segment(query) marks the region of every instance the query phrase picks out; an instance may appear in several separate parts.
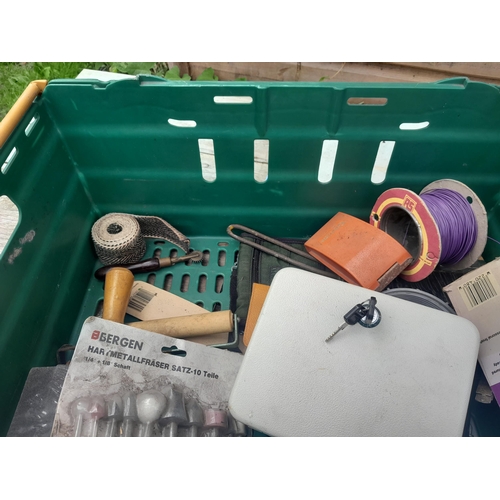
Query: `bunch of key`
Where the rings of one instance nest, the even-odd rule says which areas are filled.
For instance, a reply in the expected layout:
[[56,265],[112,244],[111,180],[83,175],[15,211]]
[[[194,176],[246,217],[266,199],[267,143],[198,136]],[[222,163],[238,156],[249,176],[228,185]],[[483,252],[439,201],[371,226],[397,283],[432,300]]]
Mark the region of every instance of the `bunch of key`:
[[367,328],[372,328],[378,325],[381,320],[381,314],[378,308],[375,307],[377,301],[375,297],[371,297],[370,299],[362,303],[356,305],[343,316],[344,323],[337,328],[334,332],[325,339],[325,343],[330,340],[337,334],[348,326],[352,326],[357,323]]

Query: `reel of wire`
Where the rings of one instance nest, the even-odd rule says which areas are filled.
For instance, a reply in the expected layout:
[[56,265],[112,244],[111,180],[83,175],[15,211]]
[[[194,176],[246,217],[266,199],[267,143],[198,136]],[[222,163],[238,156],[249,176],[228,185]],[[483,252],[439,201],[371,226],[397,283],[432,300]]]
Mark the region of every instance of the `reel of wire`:
[[401,277],[410,282],[421,281],[434,271],[438,265],[444,269],[452,271],[465,269],[475,263],[483,252],[487,239],[487,219],[485,207],[475,193],[467,186],[459,181],[445,179],[431,183],[418,194],[404,188],[395,188],[387,190],[379,196],[370,214],[370,223],[389,234],[408,250],[413,259],[410,265],[401,273]]
[[435,309],[452,314],[456,314],[453,308],[437,297],[421,290],[408,288],[395,288],[386,290],[382,293],[415,303],[420,304]]

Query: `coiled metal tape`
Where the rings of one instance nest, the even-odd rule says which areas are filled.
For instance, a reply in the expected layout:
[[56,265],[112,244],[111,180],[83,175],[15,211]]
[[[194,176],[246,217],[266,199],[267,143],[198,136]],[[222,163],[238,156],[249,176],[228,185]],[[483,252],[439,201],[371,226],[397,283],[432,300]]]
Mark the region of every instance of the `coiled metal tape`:
[[145,238],[152,238],[165,240],[179,247],[187,253],[189,250],[190,240],[166,221],[156,216],[142,216],[120,213],[110,213],[97,220],[92,228],[91,235],[95,249],[100,261],[106,265],[135,263],[142,259],[146,250]]

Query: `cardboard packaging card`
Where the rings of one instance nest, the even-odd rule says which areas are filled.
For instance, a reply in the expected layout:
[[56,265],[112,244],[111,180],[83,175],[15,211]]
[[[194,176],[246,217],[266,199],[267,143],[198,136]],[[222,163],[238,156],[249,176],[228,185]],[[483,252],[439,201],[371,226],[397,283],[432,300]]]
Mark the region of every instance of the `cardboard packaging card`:
[[[139,437],[144,435],[144,426],[148,424],[141,419],[141,413],[152,413],[151,402],[139,407],[141,395],[153,393],[159,400],[160,412],[151,423],[149,435],[155,437],[162,435],[161,419],[170,411],[168,405],[176,398],[177,409],[170,410],[178,415],[172,420],[177,424],[176,436],[183,437],[189,434],[187,415],[189,404],[195,404],[205,413],[205,420],[197,424],[198,430],[197,434],[201,436],[217,427],[221,436],[229,432],[228,398],[243,357],[241,354],[210,347],[141,330],[91,316],[84,323],[59,399],[51,436],[126,436]],[[215,423],[207,422],[215,416],[226,418]],[[99,417],[97,422],[92,422],[92,415]],[[114,409],[108,405],[117,400]],[[113,431],[109,432],[110,424],[114,424]],[[127,410],[130,417],[127,421]]]
[[500,323],[499,319],[500,301],[500,259],[497,259],[465,275],[444,288],[458,315],[470,320],[477,328],[481,337],[478,360],[497,401],[500,402]]

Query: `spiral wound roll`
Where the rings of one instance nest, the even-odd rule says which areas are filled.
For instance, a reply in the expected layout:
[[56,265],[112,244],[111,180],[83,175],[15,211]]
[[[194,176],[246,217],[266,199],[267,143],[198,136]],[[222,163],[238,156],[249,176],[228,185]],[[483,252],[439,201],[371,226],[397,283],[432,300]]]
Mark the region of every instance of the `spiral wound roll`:
[[138,262],[144,255],[146,251],[146,244],[144,238],[152,238],[165,240],[179,247],[187,253],[190,243],[189,239],[161,218],[153,216],[141,216],[119,213],[110,213],[97,220],[92,228],[91,235],[95,249],[100,261],[105,265],[126,264]]
[[422,190],[419,195],[405,188],[395,188],[387,190],[378,197],[370,216],[370,223],[390,235],[406,248],[413,258],[412,262],[401,274],[402,278],[410,282],[418,282],[430,275],[439,266],[450,271],[464,269],[472,265],[481,256],[487,241],[487,217],[485,208],[475,193],[463,183],[449,179],[432,182]]

